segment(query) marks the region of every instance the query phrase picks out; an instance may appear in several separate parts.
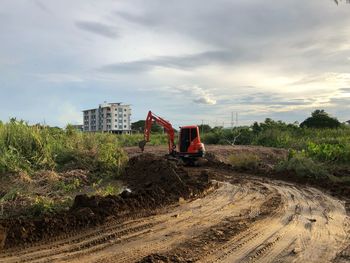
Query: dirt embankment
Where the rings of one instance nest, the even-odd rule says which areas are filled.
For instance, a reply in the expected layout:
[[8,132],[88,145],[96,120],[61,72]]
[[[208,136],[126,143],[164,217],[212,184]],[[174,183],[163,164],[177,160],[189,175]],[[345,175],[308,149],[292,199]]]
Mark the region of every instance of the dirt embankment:
[[193,198],[202,194],[212,186],[206,173],[202,173],[198,176],[189,176],[188,172],[181,167],[177,166],[176,162],[150,154],[136,156],[131,158],[126,169],[125,173],[122,178],[132,191],[125,190],[120,196],[109,195],[104,197],[98,196],[77,195],[69,211],[34,219],[22,218],[17,218],[0,220],[0,245],[8,248],[14,246],[34,242],[48,238],[54,237],[60,234],[101,224],[107,220],[121,220],[136,212],[139,214],[150,214],[154,210],[173,203],[178,202],[180,198],[186,199]]

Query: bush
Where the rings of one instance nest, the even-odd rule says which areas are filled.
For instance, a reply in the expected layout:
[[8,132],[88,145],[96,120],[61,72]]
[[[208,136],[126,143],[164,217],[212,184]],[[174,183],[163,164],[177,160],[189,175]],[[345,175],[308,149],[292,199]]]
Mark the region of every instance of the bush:
[[320,161],[327,162],[334,162],[341,163],[339,162],[345,163],[350,162],[350,145],[348,144],[330,144],[326,143],[316,144],[312,142],[311,142],[309,143],[308,143],[306,151],[308,155]]
[[283,161],[278,164],[275,168],[277,172],[290,172],[294,173],[299,177],[316,179],[325,178],[329,176],[328,170],[324,168],[323,165],[314,161],[303,153],[298,153],[292,151],[288,159]]

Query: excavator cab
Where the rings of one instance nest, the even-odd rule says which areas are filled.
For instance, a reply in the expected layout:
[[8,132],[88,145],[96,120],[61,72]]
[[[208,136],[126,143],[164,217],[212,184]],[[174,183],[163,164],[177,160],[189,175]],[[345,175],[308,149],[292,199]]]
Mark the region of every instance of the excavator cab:
[[204,144],[200,142],[199,130],[198,126],[183,126],[185,127],[180,127],[179,142],[179,147],[178,147],[180,156],[189,157],[203,157],[205,152]]

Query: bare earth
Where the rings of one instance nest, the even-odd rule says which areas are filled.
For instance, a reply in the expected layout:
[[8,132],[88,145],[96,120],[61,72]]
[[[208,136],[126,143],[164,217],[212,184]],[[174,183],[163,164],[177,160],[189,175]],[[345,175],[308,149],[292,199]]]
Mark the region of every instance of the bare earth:
[[[346,212],[343,201],[338,200],[314,188],[297,186],[291,183],[254,177],[242,174],[231,175],[233,172],[225,171],[215,168],[208,168],[207,172],[214,174],[217,179],[217,188],[211,189],[205,197],[191,201],[179,200],[178,204],[164,208],[147,217],[138,216],[123,222],[113,222],[88,230],[54,238],[26,247],[8,249],[0,253],[0,262],[167,262],[350,262],[350,256],[347,249],[350,243],[350,220]],[[259,152],[267,158],[274,154],[285,154],[271,149],[264,149]],[[164,154],[164,147],[154,147],[153,152]],[[130,155],[138,153],[134,148],[127,148]],[[224,147],[222,158],[224,159],[230,149]],[[212,151],[219,151],[219,148],[213,147]],[[250,147],[249,151],[259,151]],[[188,168],[194,171],[201,168]]]

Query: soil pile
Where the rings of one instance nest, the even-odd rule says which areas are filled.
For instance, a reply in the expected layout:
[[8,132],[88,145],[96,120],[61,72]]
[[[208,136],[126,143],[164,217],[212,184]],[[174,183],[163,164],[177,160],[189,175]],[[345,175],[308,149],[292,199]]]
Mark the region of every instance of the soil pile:
[[89,197],[85,195],[77,196],[71,210],[76,211],[90,209],[94,214],[106,216],[143,210],[152,210],[176,202],[181,198],[187,199],[196,197],[204,192],[211,186],[207,173],[202,173],[198,176],[190,176],[177,161],[172,161],[162,157],[158,157],[152,154],[143,154],[130,159],[122,179],[131,191],[126,190],[119,196],[108,196],[104,197],[96,196]]
[[185,170],[183,166],[178,160],[168,159],[151,154],[143,154],[130,159],[125,175],[123,179],[132,190],[139,191],[150,191],[162,189],[167,192],[167,196],[176,198],[180,197],[187,198],[194,197],[199,194],[207,188],[209,183],[208,175],[202,173],[198,176],[189,175],[188,171]]
[[130,159],[128,165],[122,178],[131,191],[125,191],[118,196],[109,195],[104,197],[100,196],[94,196],[80,195],[76,196],[73,204],[69,211],[34,219],[20,218],[5,220],[0,221],[0,227],[2,226],[6,229],[7,237],[4,243],[5,247],[10,247],[21,244],[30,243],[76,230],[99,224],[111,219],[118,220],[133,214],[133,212],[149,214],[156,209],[179,201],[180,198],[188,199],[196,197],[202,194],[211,187],[207,173],[201,173],[196,176],[187,174],[189,173],[175,161],[170,161],[163,157],[157,157],[152,154],[144,154]]

